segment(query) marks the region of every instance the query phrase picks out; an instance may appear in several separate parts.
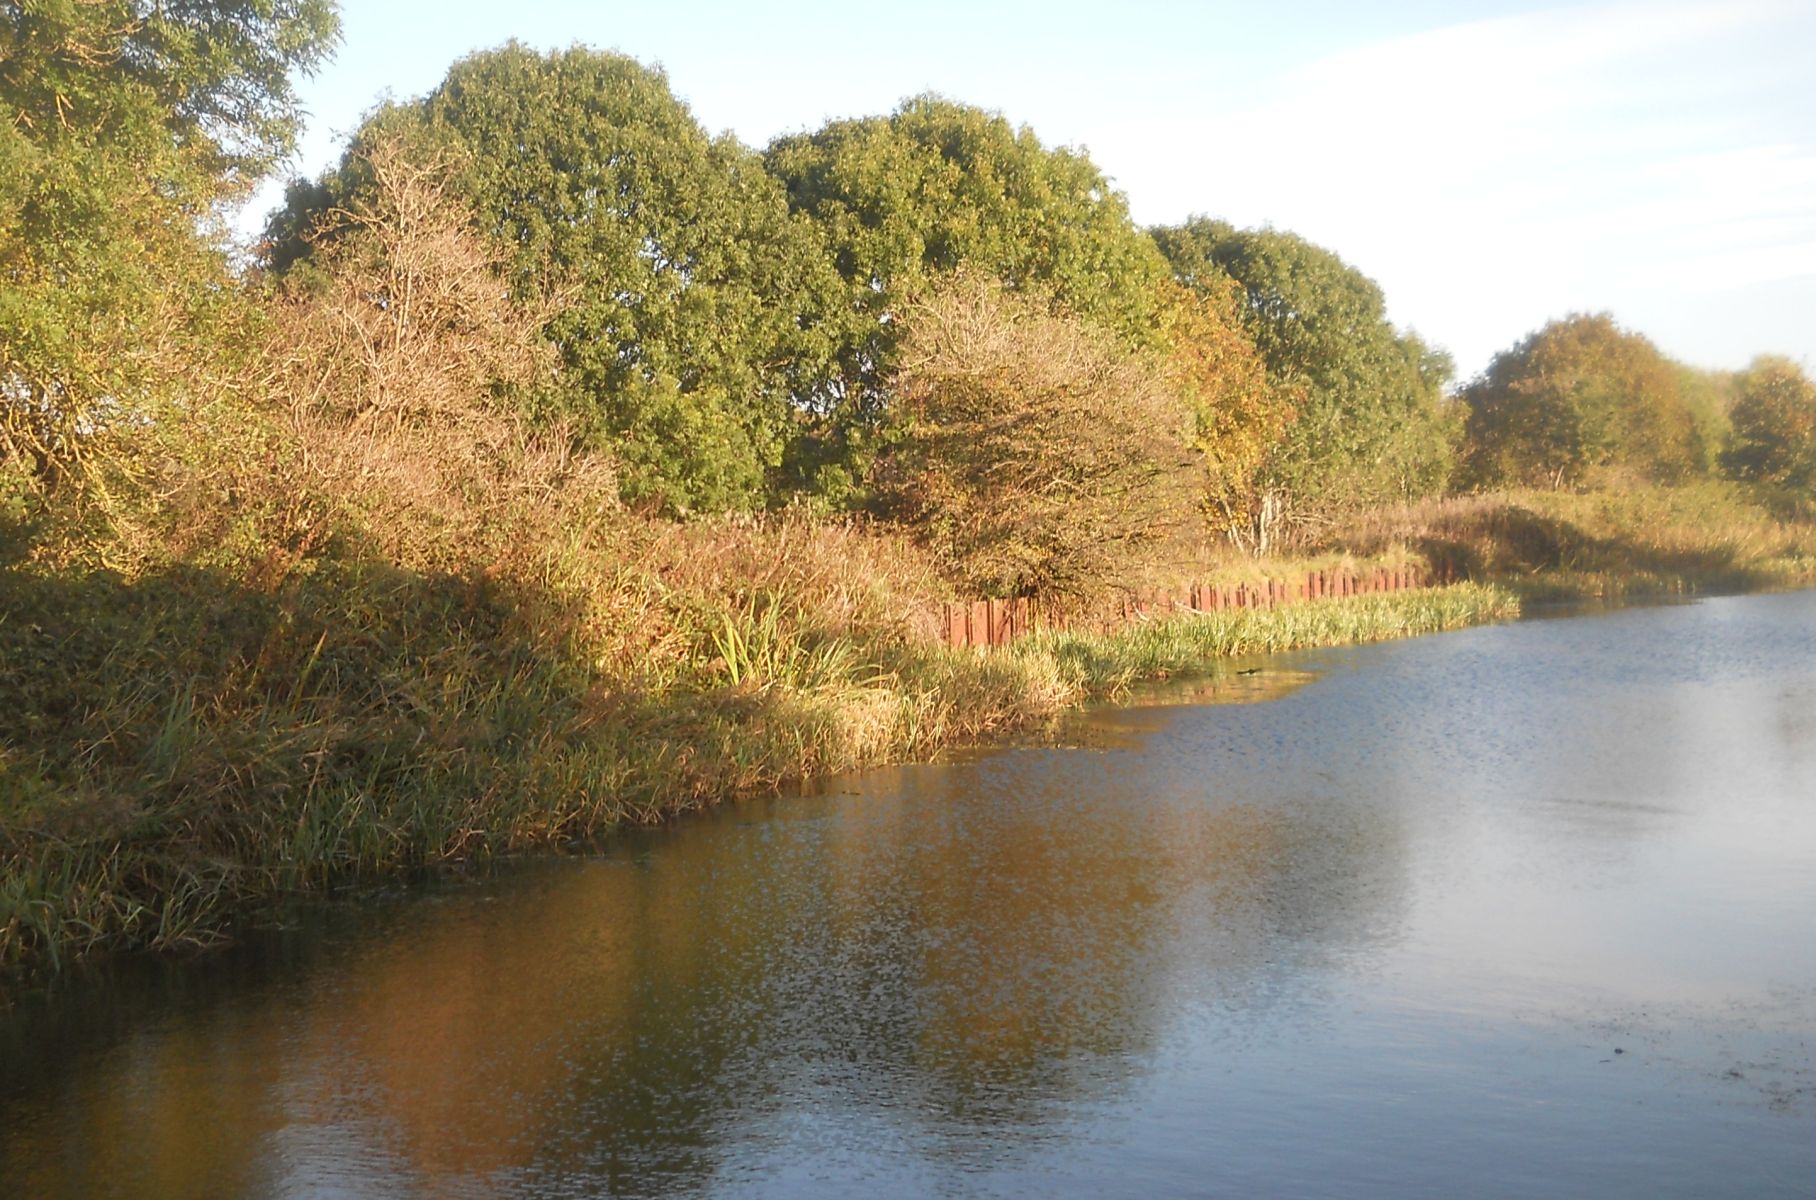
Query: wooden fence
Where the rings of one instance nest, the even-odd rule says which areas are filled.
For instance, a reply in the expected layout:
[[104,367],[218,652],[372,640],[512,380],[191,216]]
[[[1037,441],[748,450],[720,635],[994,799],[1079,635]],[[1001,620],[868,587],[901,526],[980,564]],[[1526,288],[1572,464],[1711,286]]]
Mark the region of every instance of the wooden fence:
[[[1296,602],[1423,588],[1442,581],[1416,565],[1361,572],[1330,570],[1312,572],[1299,581],[1274,580],[1221,586],[1202,583],[1175,590],[1157,590],[1125,594],[1116,613],[1090,624],[1100,628],[1166,615],[1213,612],[1228,609],[1269,608]],[[1036,629],[1068,627],[1069,622],[1056,612],[1026,597],[944,604],[941,622],[947,644],[953,647],[999,647]]]

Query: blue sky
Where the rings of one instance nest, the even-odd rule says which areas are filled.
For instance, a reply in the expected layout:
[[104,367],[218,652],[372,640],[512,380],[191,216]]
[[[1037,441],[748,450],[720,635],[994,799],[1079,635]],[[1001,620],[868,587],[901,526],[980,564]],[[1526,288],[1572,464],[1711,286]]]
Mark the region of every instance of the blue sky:
[[1113,178],[1141,223],[1173,223],[1193,213],[1292,230],[1331,248],[1382,284],[1393,318],[1453,352],[1465,377],[1549,317],[1604,308],[1675,356],[1701,366],[1737,367],[1764,350],[1816,363],[1816,9],[1813,0],[1623,3],[1191,3],[1184,0],[1126,0],[1118,4],[927,2],[888,6],[821,3],[581,3],[576,0],[343,0],[344,41],[333,63],[300,88],[312,118],[294,169],[312,174],[337,158],[345,135],[382,94],[409,97],[431,90],[457,56],[513,38],[544,48],[582,42],[660,64],[703,124],[755,144],[835,118],[887,112],[906,96],[930,90],[999,111],[1052,144],[1082,145]]

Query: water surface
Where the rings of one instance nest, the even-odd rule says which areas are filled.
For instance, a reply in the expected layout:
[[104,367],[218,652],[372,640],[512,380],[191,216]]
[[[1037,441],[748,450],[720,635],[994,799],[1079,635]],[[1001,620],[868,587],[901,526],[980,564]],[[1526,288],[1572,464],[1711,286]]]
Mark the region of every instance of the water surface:
[[870,773],[627,838],[599,856],[525,864],[488,879],[337,906],[231,954],[188,964],[134,964],[0,1013],[0,1196],[492,1197],[786,1195],[1803,1196],[1816,1191],[1816,594],[1800,592],[1485,628],[1395,644],[1273,658],[1258,676],[1171,695],[1187,703],[1102,710],[1068,724],[1064,748],[1012,749],[950,764]]

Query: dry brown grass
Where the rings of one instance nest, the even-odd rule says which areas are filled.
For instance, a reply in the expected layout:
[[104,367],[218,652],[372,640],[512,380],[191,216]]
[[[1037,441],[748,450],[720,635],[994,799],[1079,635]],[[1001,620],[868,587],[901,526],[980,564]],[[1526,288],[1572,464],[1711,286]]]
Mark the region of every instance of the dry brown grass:
[[1816,578],[1816,524],[1779,516],[1753,489],[1717,481],[1677,487],[1628,482],[1586,492],[1524,490],[1455,497],[1359,515],[1335,534],[1334,544],[1354,554],[1374,555],[1402,547],[1460,575],[1507,581],[1531,595],[1611,595],[1652,591],[1734,590],[1795,584]]

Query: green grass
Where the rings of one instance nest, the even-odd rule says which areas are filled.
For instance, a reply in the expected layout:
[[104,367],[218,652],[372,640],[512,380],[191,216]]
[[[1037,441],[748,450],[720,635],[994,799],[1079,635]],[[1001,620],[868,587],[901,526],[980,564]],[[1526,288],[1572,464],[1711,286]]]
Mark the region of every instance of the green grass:
[[1267,609],[1220,610],[1205,614],[1137,623],[1103,636],[1058,632],[1042,633],[1011,646],[1011,655],[1052,657],[1065,677],[1078,679],[1083,692],[1095,698],[1116,696],[1136,681],[1158,679],[1202,669],[1219,659],[1311,647],[1388,640],[1517,617],[1520,603],[1508,590],[1490,585],[1460,584],[1444,588],[1368,595]]

